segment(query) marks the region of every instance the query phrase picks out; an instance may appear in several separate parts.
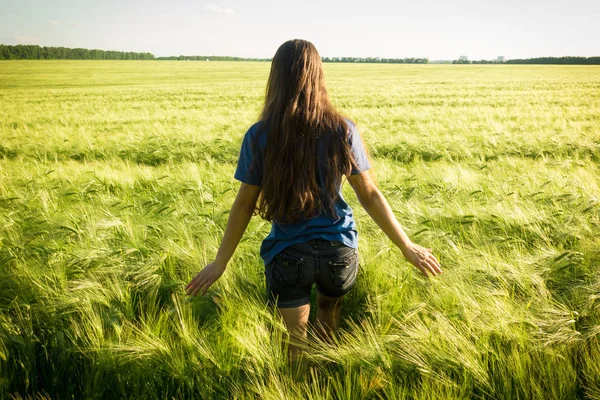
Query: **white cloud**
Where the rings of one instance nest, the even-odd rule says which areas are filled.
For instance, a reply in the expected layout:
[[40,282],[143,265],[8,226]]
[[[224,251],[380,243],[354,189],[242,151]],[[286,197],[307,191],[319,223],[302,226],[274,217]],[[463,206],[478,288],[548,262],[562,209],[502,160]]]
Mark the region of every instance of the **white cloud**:
[[61,21],[55,20],[48,20],[47,23],[51,25],[62,25]]
[[37,37],[30,36],[26,35],[15,35],[11,37],[19,44],[30,44],[28,45],[38,44],[40,39]]
[[215,14],[223,14],[230,15],[234,13],[234,9],[227,7],[221,7],[211,4],[208,5],[201,8],[202,12],[206,13]]

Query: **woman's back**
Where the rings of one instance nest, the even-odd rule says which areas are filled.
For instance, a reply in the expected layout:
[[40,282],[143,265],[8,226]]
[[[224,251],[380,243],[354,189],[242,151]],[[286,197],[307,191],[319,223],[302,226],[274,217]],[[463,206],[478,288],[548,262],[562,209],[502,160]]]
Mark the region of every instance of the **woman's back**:
[[[306,218],[299,218],[294,221],[283,222],[273,221],[271,232],[262,243],[260,252],[265,264],[269,264],[278,252],[294,244],[318,238],[340,242],[349,247],[357,248],[358,244],[352,210],[342,196],[341,187],[343,181],[340,178],[336,185],[335,199],[332,210],[324,206],[316,215]],[[244,183],[261,186],[265,172],[264,163],[264,152],[268,145],[269,133],[263,123],[255,123],[246,133],[243,140],[237,167],[234,177]],[[321,196],[325,196],[327,174],[331,172],[327,151],[330,140],[340,140],[340,135],[322,135],[316,139],[314,148],[315,178],[319,188],[322,192]],[[351,174],[357,174],[365,171],[370,168],[368,157],[360,136],[354,124],[347,120],[348,132],[347,139],[355,162]]]

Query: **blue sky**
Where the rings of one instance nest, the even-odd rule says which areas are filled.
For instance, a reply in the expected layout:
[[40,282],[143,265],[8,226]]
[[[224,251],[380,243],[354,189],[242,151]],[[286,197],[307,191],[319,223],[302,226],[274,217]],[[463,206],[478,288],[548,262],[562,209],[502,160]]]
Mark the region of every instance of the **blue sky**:
[[322,56],[391,57],[427,57],[431,59],[454,59],[466,54],[470,59],[491,59],[501,55],[510,58],[545,56],[600,56],[600,0],[453,0],[377,0],[363,1],[317,0],[289,1],[255,0],[251,1],[231,0],[0,0],[0,43],[92,48],[151,52],[157,56],[176,55],[230,55],[248,57],[271,57],[282,42],[294,38],[308,39],[314,43]]

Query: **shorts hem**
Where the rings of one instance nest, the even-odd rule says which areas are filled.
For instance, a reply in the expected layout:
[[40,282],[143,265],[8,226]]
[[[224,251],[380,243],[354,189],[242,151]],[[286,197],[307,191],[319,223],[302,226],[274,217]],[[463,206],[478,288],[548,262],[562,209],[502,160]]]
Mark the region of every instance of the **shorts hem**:
[[291,300],[280,300],[278,299],[276,303],[278,308],[294,308],[303,306],[310,303],[310,297],[306,297],[306,298]]
[[334,295],[328,294],[328,293],[317,286],[317,292],[322,295],[331,298],[339,298],[344,296],[350,292],[354,286],[353,284],[352,286],[343,291],[341,290]]

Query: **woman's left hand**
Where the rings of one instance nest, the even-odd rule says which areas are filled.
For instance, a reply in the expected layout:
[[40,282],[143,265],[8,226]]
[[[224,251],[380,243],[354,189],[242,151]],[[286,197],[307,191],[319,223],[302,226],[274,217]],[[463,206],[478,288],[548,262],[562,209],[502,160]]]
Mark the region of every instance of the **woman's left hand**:
[[204,267],[200,272],[195,275],[193,279],[189,282],[185,289],[187,294],[193,296],[197,295],[201,290],[203,296],[212,284],[222,275],[226,268],[226,264],[220,263],[214,260],[213,262]]
[[440,263],[432,253],[432,249],[426,248],[412,242],[407,249],[403,251],[405,258],[416,267],[427,277],[432,276],[436,276],[442,273]]

